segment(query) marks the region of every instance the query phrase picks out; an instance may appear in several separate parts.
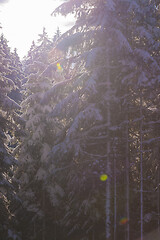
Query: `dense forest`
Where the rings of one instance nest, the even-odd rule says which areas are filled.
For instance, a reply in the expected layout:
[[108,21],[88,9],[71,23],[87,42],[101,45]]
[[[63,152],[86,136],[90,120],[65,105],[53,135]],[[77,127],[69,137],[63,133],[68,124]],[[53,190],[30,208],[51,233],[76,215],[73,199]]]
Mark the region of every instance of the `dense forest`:
[[[74,14],[76,20],[74,26],[62,35],[59,29],[53,34],[53,38],[49,39],[45,27],[35,44],[34,40],[26,57],[21,62],[16,49],[12,52],[4,35],[0,36],[0,240],[133,240],[137,239],[145,240],[145,234],[156,231],[160,234],[160,109],[160,0],[68,0],[55,9],[52,15],[63,15]],[[151,234],[149,239],[155,239]]]

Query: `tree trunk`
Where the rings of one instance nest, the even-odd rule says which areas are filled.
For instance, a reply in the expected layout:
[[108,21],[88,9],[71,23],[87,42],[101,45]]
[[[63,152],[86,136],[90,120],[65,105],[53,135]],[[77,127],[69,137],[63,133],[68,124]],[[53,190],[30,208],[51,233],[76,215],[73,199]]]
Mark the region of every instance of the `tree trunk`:
[[109,57],[108,55],[106,60],[107,72],[106,76],[107,80],[107,114],[107,121],[108,131],[107,148],[107,157],[106,162],[107,160],[106,167],[106,173],[108,174],[108,178],[106,182],[106,239],[110,239],[111,237],[110,226],[111,222],[110,217],[110,211],[111,206],[110,201],[111,188],[110,190],[111,180],[111,175],[110,152],[110,137],[109,130],[111,118],[110,115],[110,95],[111,97],[110,90],[111,92],[110,85],[110,79],[109,62]]
[[43,196],[42,195],[43,200],[42,198],[43,204],[42,202],[43,206],[43,213],[44,211],[43,223],[42,230],[43,228],[42,235],[42,240],[45,240],[45,236],[46,226],[45,211],[45,192],[43,187],[43,194],[42,192]]
[[[130,217],[129,204],[129,133],[128,118],[128,113],[127,111],[126,121],[127,119],[126,130],[126,158],[125,156],[126,162],[126,216],[128,221],[126,227],[126,240],[129,240],[130,238],[130,230],[129,221]],[[128,108],[127,106],[127,110],[128,112]]]
[[117,185],[116,172],[116,156],[114,156],[114,240],[116,240],[117,225],[117,187],[116,183]]
[[143,122],[142,115],[143,117],[142,112],[142,89],[140,92],[140,119],[141,117],[140,124],[140,207],[141,211],[140,215],[141,225],[141,240],[143,240],[143,148],[142,129]]
[[55,219],[54,223],[55,221],[54,232],[54,240],[58,239],[57,238],[57,232],[56,219],[56,209],[53,211],[55,211],[54,214],[54,221]]
[[36,239],[36,222],[35,219],[33,224],[34,224],[33,228],[34,226],[34,239]]
[[158,165],[158,179],[157,183],[158,181],[157,187],[158,185],[157,192],[157,204],[158,218],[158,232],[160,232],[160,199],[159,192],[160,194],[159,187],[160,176],[160,172],[159,163]]
[[93,228],[92,233],[92,240],[95,240],[95,230]]

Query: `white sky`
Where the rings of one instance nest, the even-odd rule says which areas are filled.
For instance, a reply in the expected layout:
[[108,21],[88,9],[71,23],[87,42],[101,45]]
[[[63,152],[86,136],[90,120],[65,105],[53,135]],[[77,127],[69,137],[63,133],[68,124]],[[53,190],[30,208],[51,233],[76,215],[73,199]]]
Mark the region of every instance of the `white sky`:
[[49,37],[53,37],[56,31],[58,26],[59,26],[61,32],[63,32],[70,28],[73,23],[73,16],[66,18],[59,15],[59,16],[54,17],[50,15],[56,7],[60,5],[64,1],[60,0],[10,0],[4,4],[0,4],[0,22],[2,27],[1,33],[3,32],[9,43],[8,43],[12,51],[16,47],[19,55],[22,59],[24,55],[26,55],[30,47],[33,40],[37,40],[39,34],[41,34],[43,30],[43,27],[45,27]]

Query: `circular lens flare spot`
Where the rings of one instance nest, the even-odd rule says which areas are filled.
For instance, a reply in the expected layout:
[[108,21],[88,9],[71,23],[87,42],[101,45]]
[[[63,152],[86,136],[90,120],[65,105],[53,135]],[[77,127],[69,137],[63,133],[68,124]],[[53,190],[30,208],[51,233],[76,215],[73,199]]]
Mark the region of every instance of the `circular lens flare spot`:
[[63,70],[62,65],[61,67],[60,63],[57,63],[57,68],[58,72],[62,72]]
[[106,181],[108,178],[109,177],[105,174],[102,174],[100,177],[101,182],[102,181]]
[[124,225],[128,222],[128,218],[124,217],[120,219],[119,223],[120,225]]

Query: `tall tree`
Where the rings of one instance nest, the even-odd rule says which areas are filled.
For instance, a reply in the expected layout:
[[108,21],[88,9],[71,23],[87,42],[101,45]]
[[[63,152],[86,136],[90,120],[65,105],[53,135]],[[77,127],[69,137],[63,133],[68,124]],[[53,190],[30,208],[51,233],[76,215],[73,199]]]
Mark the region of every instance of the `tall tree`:
[[[154,1],[125,1],[96,1],[93,3],[87,3],[84,1],[69,1],[61,5],[54,13],[59,13],[66,15],[70,12],[74,12],[77,18],[75,26],[69,31],[60,37],[57,48],[67,54],[66,63],[72,63],[77,73],[71,79],[72,98],[76,99],[74,94],[78,92],[79,100],[83,96],[82,107],[84,113],[86,104],[87,108],[96,98],[96,106],[102,115],[102,119],[108,127],[106,139],[107,139],[108,150],[106,155],[110,158],[106,163],[112,162],[112,151],[109,146],[113,137],[111,132],[115,132],[116,137],[121,138],[120,134],[125,137],[119,145],[122,154],[121,159],[121,164],[120,175],[124,176],[123,169],[125,167],[125,175],[128,183],[123,186],[123,192],[125,191],[127,211],[122,211],[127,213],[126,221],[127,231],[127,239],[130,239],[130,225],[133,226],[129,211],[130,202],[129,193],[133,196],[133,192],[130,187],[129,182],[131,178],[131,185],[135,187],[135,183],[139,185],[140,194],[135,194],[136,202],[140,202],[141,209],[136,212],[136,216],[140,216],[141,228],[141,239],[143,235],[144,211],[144,205],[143,196],[144,192],[143,179],[146,174],[143,170],[143,164],[144,150],[142,147],[144,140],[142,139],[143,129],[141,122],[143,117],[147,122],[148,106],[146,97],[140,108],[138,89],[141,88],[144,98],[144,93],[149,89],[155,89],[154,79],[159,75],[159,71],[157,51],[159,31],[157,23],[158,16]],[[66,142],[73,142],[70,133],[71,126],[76,126],[72,131],[79,144],[79,155],[88,160],[87,151],[88,143],[83,139],[83,144],[77,139],[80,123],[79,117],[82,109],[80,109],[77,116],[72,117],[69,114],[71,122],[65,133],[66,138],[61,146],[65,146]],[[107,182],[107,193],[106,201],[107,205],[106,233],[106,239],[109,239],[112,235],[110,220],[111,207],[109,202],[111,198],[109,188],[109,182],[112,177],[112,171],[107,171],[111,178]],[[59,106],[67,106],[70,93],[68,92],[68,98],[61,100],[63,104],[59,104],[55,109],[52,116],[57,117],[63,108],[58,109]],[[104,114],[104,106],[115,106],[120,109],[122,101],[124,102],[122,113],[127,119],[122,116],[120,112],[114,113],[113,108],[109,107],[106,116]],[[89,81],[85,73],[86,72],[92,81],[90,96],[85,95],[85,87]],[[57,158],[57,154],[62,151],[55,146],[52,152],[52,156],[53,160]],[[75,78],[79,79],[78,73],[82,76],[78,82],[80,87],[77,91],[74,86]],[[110,69],[111,86],[108,86],[104,76],[108,79],[108,73]],[[93,152],[98,149],[98,144],[96,141],[95,149],[90,150],[89,154],[98,157]],[[63,91],[66,91],[69,82],[62,82]],[[122,142],[127,143],[125,152],[123,152]],[[84,123],[90,115],[88,112],[83,119]],[[143,114],[140,118],[138,114],[143,107]],[[67,65],[66,72],[69,66],[62,60],[63,66]],[[135,223],[137,233],[138,231],[139,224]],[[74,104],[70,100],[70,105],[74,109]],[[85,135],[89,140],[89,130]],[[126,108],[129,94],[129,106]],[[108,94],[105,84],[110,89]],[[82,134],[85,128],[81,126]],[[79,164],[83,161],[79,157]],[[73,157],[75,149],[72,148]],[[101,153],[104,151],[101,145]],[[79,94],[82,90],[84,95]],[[124,128],[125,123],[129,125]],[[67,151],[70,149],[67,144]],[[109,63],[105,60],[109,58]],[[85,145],[85,155],[83,148]],[[151,157],[145,153],[146,157]],[[74,229],[79,229],[76,225]],[[105,157],[102,153],[101,158]],[[138,233],[131,234],[136,236]],[[149,18],[146,17],[149,12]],[[101,91],[101,97],[98,95]],[[111,100],[108,95],[112,96]],[[138,154],[135,150],[138,149]],[[81,72],[83,68],[83,75]],[[150,136],[145,135],[146,138]],[[132,217],[134,213],[132,210]],[[92,117],[94,123],[94,118]]]
[[12,150],[9,146],[10,144],[10,140],[19,136],[20,128],[20,118],[18,114],[20,107],[14,100],[9,97],[10,92],[18,87],[10,76],[12,67],[14,67],[10,59],[12,56],[6,40],[2,34],[0,41],[0,209],[1,213],[0,220],[0,231],[1,239],[15,239],[15,238],[19,239],[18,235],[15,231],[14,224],[15,218],[14,214],[16,209],[20,202],[16,194],[16,187],[15,183],[13,179],[13,175],[15,167],[17,164],[17,159],[13,158]]
[[[27,211],[24,223],[30,220],[33,225],[29,235],[26,230],[31,227],[30,223],[23,231],[24,239],[32,237],[42,239],[46,238],[87,240],[92,239],[125,239],[134,239],[140,235],[143,240],[143,233],[154,227],[154,223],[159,221],[159,207],[156,197],[160,195],[155,191],[159,185],[157,177],[159,160],[158,156],[159,148],[156,142],[159,138],[158,122],[159,114],[158,108],[159,104],[158,92],[160,71],[159,64],[159,42],[158,9],[153,1],[147,0],[119,1],[107,0],[109,1],[98,0],[87,2],[83,0],[69,0],[56,9],[53,13],[65,15],[73,12],[77,20],[74,26],[68,31],[56,39],[56,43],[50,43],[44,30],[40,37],[38,47],[34,43],[25,62],[26,72],[29,76],[25,86],[26,98],[22,105],[26,122],[27,135],[23,140],[20,155],[21,162],[18,174],[21,182],[20,194],[24,200],[23,205]],[[154,211],[158,211],[158,218]],[[155,194],[149,194],[153,190]],[[38,233],[39,228],[43,229]]]
[[[24,85],[25,95],[22,104],[23,117],[26,122],[25,128],[26,134],[22,139],[22,144],[19,150],[19,168],[17,172],[17,177],[20,182],[20,189],[19,194],[23,201],[23,206],[26,216],[19,214],[20,219],[22,223],[22,233],[24,239],[29,239],[33,234],[34,238],[38,238],[43,240],[47,238],[46,233],[46,212],[48,211],[47,206],[46,194],[47,190],[46,181],[47,175],[44,167],[47,154],[50,149],[50,142],[52,138],[52,132],[50,132],[50,127],[51,123],[48,122],[46,116],[51,110],[51,106],[43,106],[39,103],[43,97],[44,92],[48,90],[52,85],[52,80],[49,75],[49,73],[45,74],[45,71],[49,65],[48,58],[48,54],[50,50],[51,44],[46,32],[43,28],[43,33],[39,35],[38,45],[32,44],[29,54],[24,63],[24,68],[28,79]],[[27,223],[29,218],[31,224]],[[42,228],[40,232],[36,229]],[[23,224],[27,224],[24,229]]]

